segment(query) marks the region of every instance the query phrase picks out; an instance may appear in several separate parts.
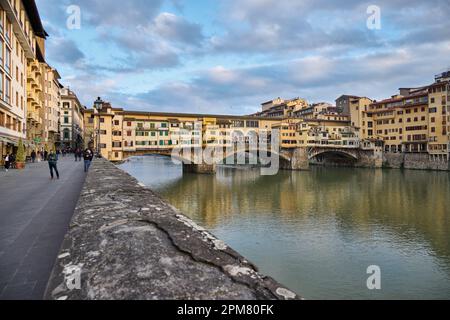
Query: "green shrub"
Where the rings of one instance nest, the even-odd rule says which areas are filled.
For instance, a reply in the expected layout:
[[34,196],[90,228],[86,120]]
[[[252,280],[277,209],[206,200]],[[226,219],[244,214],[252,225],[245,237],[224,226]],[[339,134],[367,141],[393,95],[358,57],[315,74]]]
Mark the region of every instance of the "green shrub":
[[16,160],[18,162],[25,162],[26,160],[25,150],[24,145],[22,139],[19,140],[17,155]]

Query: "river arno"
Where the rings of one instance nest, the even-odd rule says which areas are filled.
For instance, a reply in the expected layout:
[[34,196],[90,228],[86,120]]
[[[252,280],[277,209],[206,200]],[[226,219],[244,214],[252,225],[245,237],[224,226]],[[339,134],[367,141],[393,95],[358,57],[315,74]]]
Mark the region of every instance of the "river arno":
[[[443,172],[333,168],[314,168],[308,172],[281,171],[277,176],[261,176],[259,169],[243,168],[220,168],[216,176],[187,174],[183,176],[181,167],[173,164],[169,158],[149,156],[134,158],[120,167],[157,192],[172,204],[255,263],[263,273],[271,276],[294,290],[307,299],[450,299],[450,174]],[[368,291],[366,284],[368,276],[366,271],[369,265],[379,265],[382,272],[382,289],[378,291]]]

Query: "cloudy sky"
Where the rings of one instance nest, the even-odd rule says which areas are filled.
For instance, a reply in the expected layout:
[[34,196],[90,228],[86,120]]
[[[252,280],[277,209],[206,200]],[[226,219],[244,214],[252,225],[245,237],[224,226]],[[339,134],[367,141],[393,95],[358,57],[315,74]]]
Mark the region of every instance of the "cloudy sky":
[[[276,97],[291,98],[301,96],[311,102],[334,101],[340,94],[353,94],[379,99],[395,94],[399,87],[424,85],[432,82],[434,75],[450,67],[450,0],[385,0],[371,1],[345,0],[73,0],[36,0],[46,29],[50,36],[47,42],[47,61],[61,72],[63,84],[71,87],[89,108],[98,95],[115,106],[133,110],[239,114],[248,114],[259,110],[260,103]],[[369,5],[377,5],[381,10],[381,29],[371,29],[367,27]],[[79,29],[67,28],[67,20],[72,21],[67,9],[71,4],[80,7],[81,24]]]

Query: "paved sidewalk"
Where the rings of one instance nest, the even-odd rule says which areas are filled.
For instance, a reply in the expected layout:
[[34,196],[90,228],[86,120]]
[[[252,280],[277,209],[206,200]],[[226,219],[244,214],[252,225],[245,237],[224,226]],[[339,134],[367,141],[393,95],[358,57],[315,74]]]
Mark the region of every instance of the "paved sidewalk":
[[82,161],[75,163],[74,158],[69,156],[60,159],[58,166],[61,176],[60,180],[50,180],[48,164],[44,162],[28,165],[25,171],[11,170],[7,173],[0,169],[0,300],[33,299],[42,299],[60,247],[66,233],[82,188],[85,178]]

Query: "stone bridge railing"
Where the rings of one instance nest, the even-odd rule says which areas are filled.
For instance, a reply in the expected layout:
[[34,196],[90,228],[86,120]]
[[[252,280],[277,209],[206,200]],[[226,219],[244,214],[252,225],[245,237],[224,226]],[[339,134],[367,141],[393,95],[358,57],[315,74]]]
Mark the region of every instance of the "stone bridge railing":
[[271,278],[260,274],[254,265],[220,240],[185,216],[130,176],[105,160],[95,160],[82,191],[69,231],[66,236],[47,289],[46,299],[75,300],[112,299],[151,300],[168,299],[172,300],[223,299],[299,299],[297,295]]

